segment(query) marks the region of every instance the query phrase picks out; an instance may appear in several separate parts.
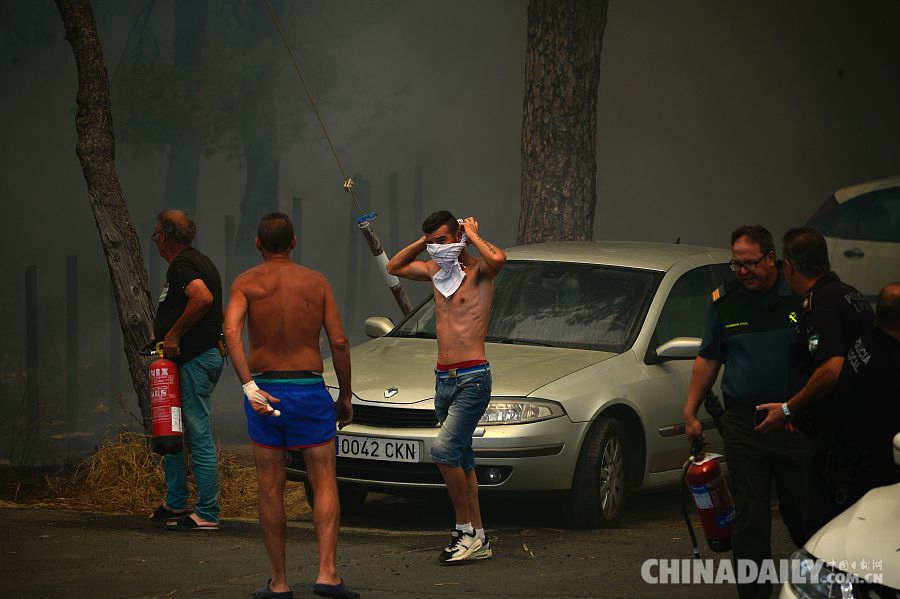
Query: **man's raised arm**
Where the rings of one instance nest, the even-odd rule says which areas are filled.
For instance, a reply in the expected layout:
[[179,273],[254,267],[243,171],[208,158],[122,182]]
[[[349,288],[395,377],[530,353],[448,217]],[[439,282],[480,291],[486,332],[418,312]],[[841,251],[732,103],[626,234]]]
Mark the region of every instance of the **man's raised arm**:
[[482,272],[491,277],[496,276],[506,261],[506,254],[501,249],[486,241],[479,235],[478,224],[474,217],[470,217],[463,220],[463,225],[466,236],[478,250],[483,260],[484,264]]
[[399,251],[388,263],[386,267],[387,272],[392,275],[412,280],[423,281],[428,281],[432,279],[426,262],[415,259],[425,250],[427,245],[424,234],[420,239]]

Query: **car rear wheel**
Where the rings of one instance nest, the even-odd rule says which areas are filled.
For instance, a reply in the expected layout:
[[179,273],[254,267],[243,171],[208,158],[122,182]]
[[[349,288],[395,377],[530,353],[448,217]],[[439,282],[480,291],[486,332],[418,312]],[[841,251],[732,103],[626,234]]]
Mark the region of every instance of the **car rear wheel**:
[[[351,515],[361,514],[368,492],[365,488],[354,485],[338,482],[338,495],[342,514]],[[314,494],[311,486],[308,480],[303,482],[304,490],[307,502],[311,509],[314,507]]]
[[590,528],[613,527],[619,523],[624,509],[625,489],[625,475],[627,471],[627,458],[623,427],[618,421],[611,418],[601,417],[594,424],[582,448],[577,464],[572,488],[568,495],[564,515],[566,525],[572,528]]

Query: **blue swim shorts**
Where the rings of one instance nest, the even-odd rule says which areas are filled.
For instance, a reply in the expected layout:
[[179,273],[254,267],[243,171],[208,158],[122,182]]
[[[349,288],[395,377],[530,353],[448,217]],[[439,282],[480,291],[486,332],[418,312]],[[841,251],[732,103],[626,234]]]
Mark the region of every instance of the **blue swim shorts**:
[[253,376],[259,388],[282,401],[271,404],[282,413],[277,417],[259,414],[252,409],[249,399],[244,396],[244,404],[248,425],[248,433],[255,446],[276,449],[297,449],[323,445],[331,441],[336,435],[336,420],[334,403],[320,376],[306,371],[267,372]]

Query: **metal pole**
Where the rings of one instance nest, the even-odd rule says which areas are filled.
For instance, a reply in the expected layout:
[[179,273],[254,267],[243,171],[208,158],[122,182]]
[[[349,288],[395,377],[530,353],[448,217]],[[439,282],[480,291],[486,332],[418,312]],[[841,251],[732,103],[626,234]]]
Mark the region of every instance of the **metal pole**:
[[25,313],[26,335],[26,400],[29,419],[34,427],[39,423],[39,368],[38,335],[37,294],[37,265],[27,265],[25,269]]
[[404,316],[408,315],[412,311],[412,306],[406,294],[397,277],[388,273],[386,269],[388,258],[384,252],[380,241],[377,235],[371,226],[369,220],[364,220],[357,225],[367,241],[372,254],[379,266],[379,269],[385,281],[389,287]]
[[302,197],[294,197],[292,204],[292,218],[295,236],[297,237],[297,244],[294,253],[294,258],[297,263],[302,263],[302,255],[301,248],[303,241],[303,235],[301,234],[302,224]]
[[69,255],[66,259],[66,346],[67,350],[66,369],[67,392],[66,397],[66,411],[69,422],[73,422],[78,419],[79,405],[78,380],[79,350],[78,343],[78,273],[77,256]]

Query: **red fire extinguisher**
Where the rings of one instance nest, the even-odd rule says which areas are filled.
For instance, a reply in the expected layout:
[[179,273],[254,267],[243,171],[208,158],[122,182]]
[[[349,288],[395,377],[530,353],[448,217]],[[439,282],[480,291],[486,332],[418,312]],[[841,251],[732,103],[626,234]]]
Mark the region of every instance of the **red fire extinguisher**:
[[150,352],[159,357],[149,366],[149,380],[151,400],[152,428],[152,448],[154,452],[162,455],[180,453],[183,449],[183,429],[178,371],[178,365],[163,356],[163,343],[157,343],[155,351]]
[[[723,552],[731,550],[731,537],[735,515],[735,507],[719,462],[720,455],[703,452],[703,441],[696,441],[692,447],[691,456],[684,465],[682,476],[682,491],[689,490],[701,523],[709,548],[714,552]],[[692,540],[695,556],[699,556],[696,539],[687,511],[687,507],[683,504],[684,517]]]

